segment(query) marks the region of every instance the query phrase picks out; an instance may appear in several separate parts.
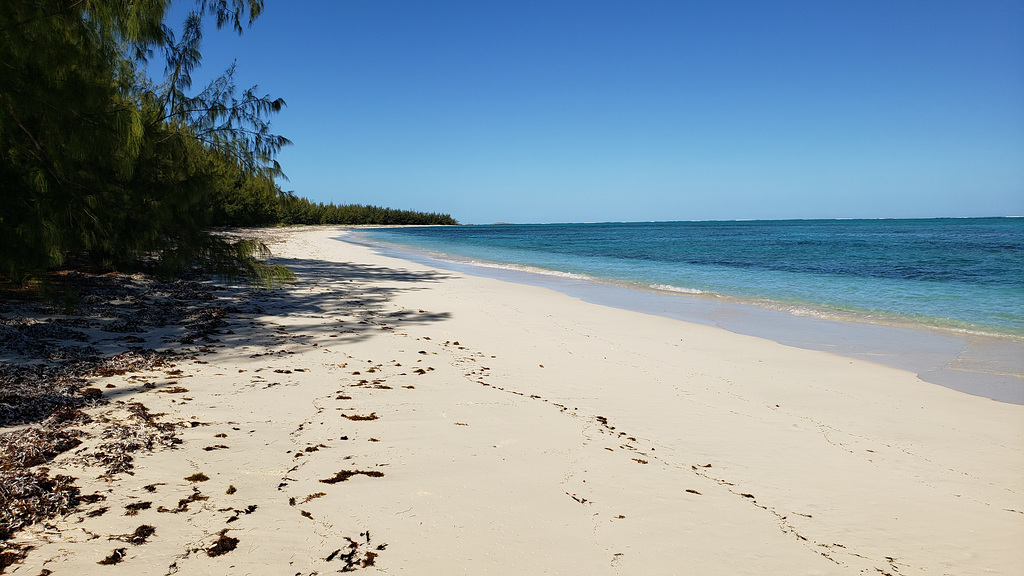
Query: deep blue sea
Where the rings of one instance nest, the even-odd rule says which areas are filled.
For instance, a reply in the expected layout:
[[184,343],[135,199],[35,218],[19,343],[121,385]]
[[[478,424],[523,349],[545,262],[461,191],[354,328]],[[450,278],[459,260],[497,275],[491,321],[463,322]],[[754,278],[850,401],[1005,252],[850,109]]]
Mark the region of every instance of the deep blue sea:
[[733,300],[808,316],[860,320],[883,324],[906,324],[1018,338],[1024,337],[1024,218],[982,218],[974,219],[814,220],[504,225],[392,228],[361,231],[365,239],[424,250],[437,259],[580,278],[691,297]]

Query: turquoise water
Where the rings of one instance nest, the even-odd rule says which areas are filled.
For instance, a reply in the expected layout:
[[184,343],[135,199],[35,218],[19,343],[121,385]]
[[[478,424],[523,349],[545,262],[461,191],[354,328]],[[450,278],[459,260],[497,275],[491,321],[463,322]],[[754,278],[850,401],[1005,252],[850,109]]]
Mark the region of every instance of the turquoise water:
[[856,220],[685,222],[465,226],[377,229],[360,232],[367,240],[426,250],[435,258],[597,280],[642,289],[735,300],[804,315],[865,320],[878,323],[906,323],[1012,337],[1024,337],[1024,218]]

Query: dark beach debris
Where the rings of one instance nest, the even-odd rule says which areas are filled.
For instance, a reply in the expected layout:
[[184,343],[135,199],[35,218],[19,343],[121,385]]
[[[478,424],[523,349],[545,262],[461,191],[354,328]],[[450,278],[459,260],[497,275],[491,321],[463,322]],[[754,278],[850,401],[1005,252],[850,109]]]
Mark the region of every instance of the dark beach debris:
[[106,496],[96,493],[88,495],[83,495],[79,497],[79,502],[86,504],[90,504],[106,500]]
[[218,445],[207,446],[202,449],[205,451],[212,451],[216,450],[229,449],[230,447],[226,445],[220,444],[216,444]]
[[[58,455],[79,446],[82,442],[80,438],[86,435],[78,430],[65,429],[58,424],[56,425],[33,427],[23,430],[0,435],[0,469],[6,470],[16,468],[28,468],[49,462]],[[65,409],[66,413],[72,410]]]
[[252,504],[241,510],[235,509],[233,510],[234,514],[232,517],[228,518],[227,523],[230,523],[238,520],[241,515],[247,515],[251,514],[257,510],[258,506],[254,504]]
[[[79,497],[70,477],[50,477],[45,469],[28,470],[78,446],[84,434],[69,427],[90,421],[80,408],[107,404],[102,389],[116,385],[110,382],[90,383],[90,379],[123,376],[133,372],[162,370],[170,376],[185,376],[172,365],[184,355],[145,349],[145,340],[131,335],[105,339],[109,353],[101,353],[90,341],[85,331],[98,329],[111,334],[144,333],[159,337],[159,327],[178,332],[172,338],[190,341],[207,338],[225,326],[224,316],[237,310],[217,305],[214,286],[196,281],[200,277],[167,281],[140,274],[135,275],[58,272],[47,280],[54,290],[66,295],[63,304],[32,298],[5,299],[1,304],[5,313],[0,320],[0,351],[8,361],[0,363],[0,426],[37,423],[41,425],[0,435],[0,541],[8,539],[13,531],[55,515],[63,515],[80,503],[90,504],[97,501]],[[132,470],[134,451],[178,444],[174,424],[158,422],[140,403],[118,403],[118,407],[127,409],[129,417],[99,417],[107,426],[94,454],[76,454],[72,459],[75,464],[106,467],[105,477]],[[148,388],[156,385],[135,377],[127,377]],[[204,346],[199,352],[213,352]]]
[[133,533],[120,536],[115,539],[137,546],[145,544],[148,540],[155,532],[155,527],[145,524],[139,526]]
[[188,481],[195,483],[208,481],[209,477],[202,473],[201,471],[190,476],[183,478]]
[[[127,352],[108,359],[102,359],[95,350],[82,352],[76,349],[74,353],[69,352],[57,358],[54,354],[30,355],[20,363],[11,362],[0,365],[0,425],[5,426],[43,421],[58,410],[94,406],[103,402],[103,394],[100,389],[89,386],[88,378],[127,372],[136,367],[144,370],[147,365],[165,362],[169,355],[152,352],[138,351]],[[2,332],[3,326],[0,322],[0,352],[5,350]]]
[[307,511],[303,510],[300,510],[300,515],[307,518],[312,520],[313,518],[312,514]]
[[125,558],[126,548],[119,548],[114,550],[111,554],[102,560],[96,562],[101,565],[114,565],[119,563]]
[[379,418],[374,411],[370,415],[351,415],[343,414],[342,416],[351,421],[370,421],[375,420]]
[[236,486],[232,485],[228,485],[230,486],[226,489],[225,494],[230,495],[231,495],[237,492]]
[[232,551],[238,546],[239,539],[227,536],[228,529],[225,528],[220,531],[218,537],[210,547],[205,550],[208,556],[213,557],[217,557]]
[[146,510],[150,508],[153,502],[146,501],[144,502],[137,502],[125,505],[125,516],[134,516],[138,515],[140,511]]
[[581,504],[585,504],[589,502],[591,502],[587,499],[582,497],[577,496],[576,494],[572,494],[567,492],[564,492],[574,500]]
[[312,500],[326,496],[326,492],[317,492],[307,496],[303,499],[301,503],[306,503]]
[[371,539],[369,531],[359,534],[363,542],[358,542],[349,537],[345,537],[347,544],[342,548],[337,549],[325,558],[326,563],[337,560],[343,562],[344,566],[338,571],[343,572],[352,572],[359,569],[375,566],[375,561],[381,551],[386,550],[387,544],[381,544],[371,549]]
[[193,487],[193,492],[189,497],[180,499],[176,508],[171,509],[161,506],[158,508],[158,512],[165,513],[180,513],[188,511],[189,505],[194,502],[199,502],[208,500],[209,498],[201,493],[199,490]]
[[159,447],[172,447],[182,442],[177,435],[177,424],[159,421],[160,414],[152,414],[147,407],[137,402],[123,403],[122,407],[127,413],[126,417],[103,416],[98,420],[110,424],[102,430],[101,438],[105,441],[97,446],[96,451],[76,458],[79,464],[105,467],[107,477],[134,469],[134,453],[143,450],[152,451]]
[[92,518],[101,516],[106,513],[110,508],[105,506],[88,512],[87,511],[86,516]]
[[697,495],[701,495],[702,494],[698,491],[693,489],[686,489],[685,492]]
[[27,545],[5,543],[3,550],[0,554],[0,573],[4,573],[7,567],[20,563],[34,547]]
[[352,471],[338,471],[334,477],[325,479],[320,479],[319,482],[327,484],[334,484],[346,481],[350,478],[357,475],[362,475],[374,478],[384,477],[384,473],[377,471],[370,471],[354,470]]
[[172,386],[174,387],[163,388],[156,391],[158,393],[162,393],[175,394],[189,392],[189,389],[179,386]]

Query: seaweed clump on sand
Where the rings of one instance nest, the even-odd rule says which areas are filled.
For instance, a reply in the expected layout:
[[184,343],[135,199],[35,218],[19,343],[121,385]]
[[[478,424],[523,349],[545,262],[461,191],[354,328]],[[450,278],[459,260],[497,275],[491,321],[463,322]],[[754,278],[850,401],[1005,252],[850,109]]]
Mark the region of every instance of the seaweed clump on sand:
[[[116,408],[90,416],[82,410],[107,404],[102,391],[89,380],[170,367],[184,355],[180,352],[141,347],[145,344],[167,347],[209,340],[226,325],[225,316],[236,309],[219,305],[213,288],[196,277],[164,281],[142,274],[90,274],[78,272],[52,273],[43,290],[31,291],[0,282],[0,411],[0,427],[21,426],[0,434],[0,569],[20,561],[30,548],[8,541],[15,532],[30,525],[69,513],[88,498],[81,496],[72,477],[59,474],[51,476],[46,464],[80,445],[89,434],[79,428],[91,422],[105,425],[95,452],[76,455],[72,462],[103,467],[108,476],[132,470],[134,452],[178,444],[175,424],[162,422],[139,402],[118,402]],[[100,563],[118,563],[123,555],[116,552]]]
[[347,481],[350,478],[357,475],[363,475],[375,478],[383,477],[384,473],[377,471],[370,471],[354,470],[352,471],[340,471],[336,473],[334,477],[319,480],[319,482],[327,484],[334,484]]
[[79,503],[79,489],[73,485],[74,478],[63,475],[50,476],[47,468],[38,466],[49,461],[55,456],[79,445],[81,433],[68,427],[72,424],[87,422],[88,416],[77,410],[66,409],[54,413],[39,426],[11,432],[0,434],[0,540],[6,540],[17,530],[41,520],[66,513]]
[[232,551],[237,547],[239,540],[235,538],[226,535],[228,529],[222,529],[218,538],[209,548],[206,549],[207,556],[214,557],[222,555]]

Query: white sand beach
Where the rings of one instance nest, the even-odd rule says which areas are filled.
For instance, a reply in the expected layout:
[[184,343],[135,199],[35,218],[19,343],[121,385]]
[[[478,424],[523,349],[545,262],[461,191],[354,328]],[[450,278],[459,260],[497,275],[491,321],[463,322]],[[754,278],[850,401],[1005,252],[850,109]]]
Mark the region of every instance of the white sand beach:
[[[228,315],[229,326],[203,354],[157,371],[95,379],[112,403],[92,410],[84,445],[47,463],[50,473],[74,476],[83,493],[105,496],[56,522],[32,526],[13,539],[34,549],[7,573],[32,575],[125,574],[325,574],[349,570],[390,574],[588,574],[592,575],[747,574],[1024,574],[1024,407],[969,395],[922,381],[911,372],[681,321],[590,304],[549,289],[477,277],[383,256],[370,248],[335,240],[346,232],[332,227],[271,230],[274,257],[297,272],[298,281],[270,294],[255,294],[255,310]],[[160,422],[178,423],[179,444],[137,453],[133,472],[108,476],[75,458],[101,443],[102,414],[122,414],[138,401]],[[129,537],[142,525],[154,529],[136,545]]]

